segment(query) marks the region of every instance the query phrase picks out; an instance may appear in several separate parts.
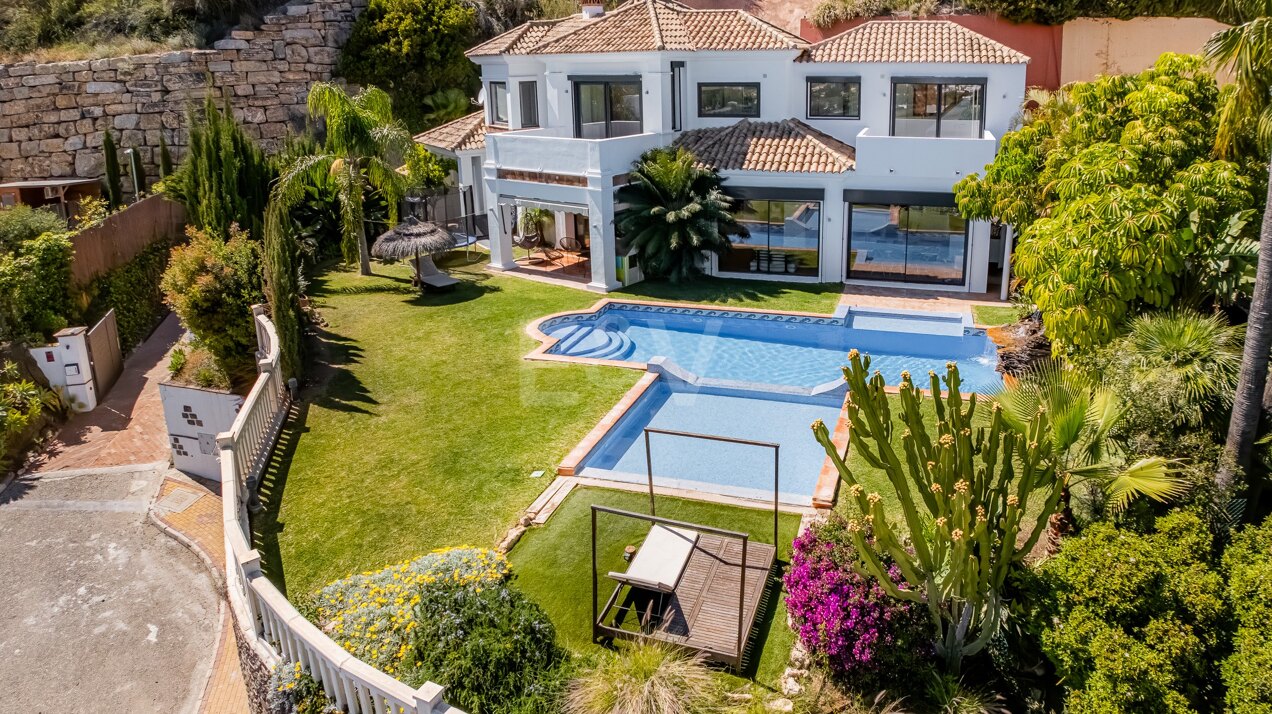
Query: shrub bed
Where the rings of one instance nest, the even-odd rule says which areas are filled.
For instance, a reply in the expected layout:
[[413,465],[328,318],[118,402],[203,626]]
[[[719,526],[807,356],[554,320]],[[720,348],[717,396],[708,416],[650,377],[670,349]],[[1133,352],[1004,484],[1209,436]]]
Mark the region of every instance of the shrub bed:
[[447,686],[447,701],[473,714],[554,711],[564,690],[568,662],[566,653],[557,645],[555,629],[542,609],[509,584],[510,568],[504,556],[492,550],[464,547],[439,550],[412,561],[344,578],[321,589],[301,609],[349,653],[414,687],[431,680]]
[[[783,578],[788,592],[786,604],[799,639],[810,653],[821,660],[835,676],[851,679],[861,686],[902,681],[908,676],[930,666],[930,638],[924,614],[912,603],[891,598],[874,580],[858,573],[852,567],[857,558],[842,517],[832,519],[812,526],[795,540],[791,568]],[[889,576],[898,584],[905,582],[898,567],[890,563]]]

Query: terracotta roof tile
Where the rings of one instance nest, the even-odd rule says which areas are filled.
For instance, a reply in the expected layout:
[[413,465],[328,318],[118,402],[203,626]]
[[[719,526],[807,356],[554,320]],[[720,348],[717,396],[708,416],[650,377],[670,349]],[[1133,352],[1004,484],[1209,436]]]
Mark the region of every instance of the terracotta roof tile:
[[486,126],[484,109],[473,113],[413,136],[417,143],[451,152],[464,151],[483,150],[485,145],[485,136],[488,131],[494,131],[499,129]]
[[1029,63],[1029,57],[1009,47],[956,23],[943,20],[873,20],[810,46],[798,61],[805,62],[872,62],[1010,64]]
[[467,51],[469,57],[505,54],[569,54],[677,50],[681,51],[728,50],[800,49],[808,46],[801,38],[740,10],[698,10],[671,0],[631,0],[614,10],[596,18],[584,18],[578,15],[560,20],[530,22]]
[[843,173],[855,169],[855,149],[796,119],[786,119],[776,122],[754,122],[744,119],[731,126],[692,130],[683,133],[674,143],[693,152],[700,163],[724,171],[733,170],[806,173]]

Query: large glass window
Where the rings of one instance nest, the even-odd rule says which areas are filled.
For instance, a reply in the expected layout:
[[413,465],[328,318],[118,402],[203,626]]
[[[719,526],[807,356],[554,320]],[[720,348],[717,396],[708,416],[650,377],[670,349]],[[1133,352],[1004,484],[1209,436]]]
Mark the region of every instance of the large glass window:
[[946,84],[940,83],[894,82],[893,87],[893,112],[892,135],[897,136],[958,138],[979,138],[983,133],[985,84],[967,82]]
[[699,117],[760,117],[760,83],[698,83],[698,91]]
[[491,82],[488,86],[488,90],[490,105],[490,120],[492,124],[507,125],[509,114],[507,83],[503,82]]
[[521,81],[519,85],[520,117],[522,127],[539,127],[540,125],[537,102],[537,81]]
[[719,270],[724,272],[781,274],[815,276],[819,274],[820,227],[821,202],[817,201],[785,201],[756,199],[746,201],[736,218],[749,229],[750,237],[745,239],[734,239],[733,249],[719,258]]
[[599,139],[640,134],[642,130],[641,84],[637,81],[575,81],[576,138]]
[[857,119],[860,115],[860,80],[856,78],[810,77],[807,84],[808,90],[807,116],[812,118]]
[[862,204],[851,204],[849,228],[850,234],[848,273],[850,278],[955,285],[964,284],[967,243],[967,223],[953,207]]
[[683,130],[683,106],[684,102],[683,79],[685,62],[674,60],[671,64],[671,87],[672,125],[673,132]]

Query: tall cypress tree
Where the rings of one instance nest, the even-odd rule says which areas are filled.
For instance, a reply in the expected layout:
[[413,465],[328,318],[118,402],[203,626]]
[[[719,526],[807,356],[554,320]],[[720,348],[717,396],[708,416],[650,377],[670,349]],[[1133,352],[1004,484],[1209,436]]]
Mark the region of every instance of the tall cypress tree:
[[173,165],[170,151],[163,133],[160,133],[159,158],[159,170],[161,179],[165,179],[173,173]]
[[111,210],[119,208],[123,202],[123,194],[120,168],[116,145],[111,132],[107,129],[104,133],[103,142],[103,150],[105,165],[107,197],[108,204]]
[[266,156],[235,120],[228,102],[220,109],[210,96],[205,101],[201,116],[191,115],[189,119],[190,135],[187,157],[174,176],[174,192],[186,206],[192,221],[198,227],[221,236],[227,236],[230,224],[235,223],[258,239],[262,236],[264,214],[270,185],[276,174],[274,162]]

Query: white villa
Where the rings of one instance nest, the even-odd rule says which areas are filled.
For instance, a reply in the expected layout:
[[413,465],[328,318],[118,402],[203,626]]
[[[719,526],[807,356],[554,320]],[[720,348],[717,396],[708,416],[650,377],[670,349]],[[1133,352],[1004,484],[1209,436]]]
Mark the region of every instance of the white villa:
[[741,10],[697,10],[670,0],[632,0],[607,14],[600,4],[584,4],[582,14],[558,20],[530,22],[468,50],[481,70],[485,109],[417,136],[431,150],[456,159],[465,213],[486,215],[494,270],[535,270],[514,245],[519,209],[546,208],[556,217],[546,234],[573,255],[574,273],[592,289],[606,292],[641,279],[629,256],[619,254],[613,221],[615,187],[625,184],[631,165],[647,148],[682,144],[726,177],[725,190],[747,202],[741,217],[752,236],[709,266],[710,274],[732,277],[913,287],[984,293],[1007,283],[1010,231],[960,217],[953,203],[952,185],[993,160],[999,139],[1015,120],[1024,97],[1027,56],[954,23],[937,20],[874,20],[814,45]]

